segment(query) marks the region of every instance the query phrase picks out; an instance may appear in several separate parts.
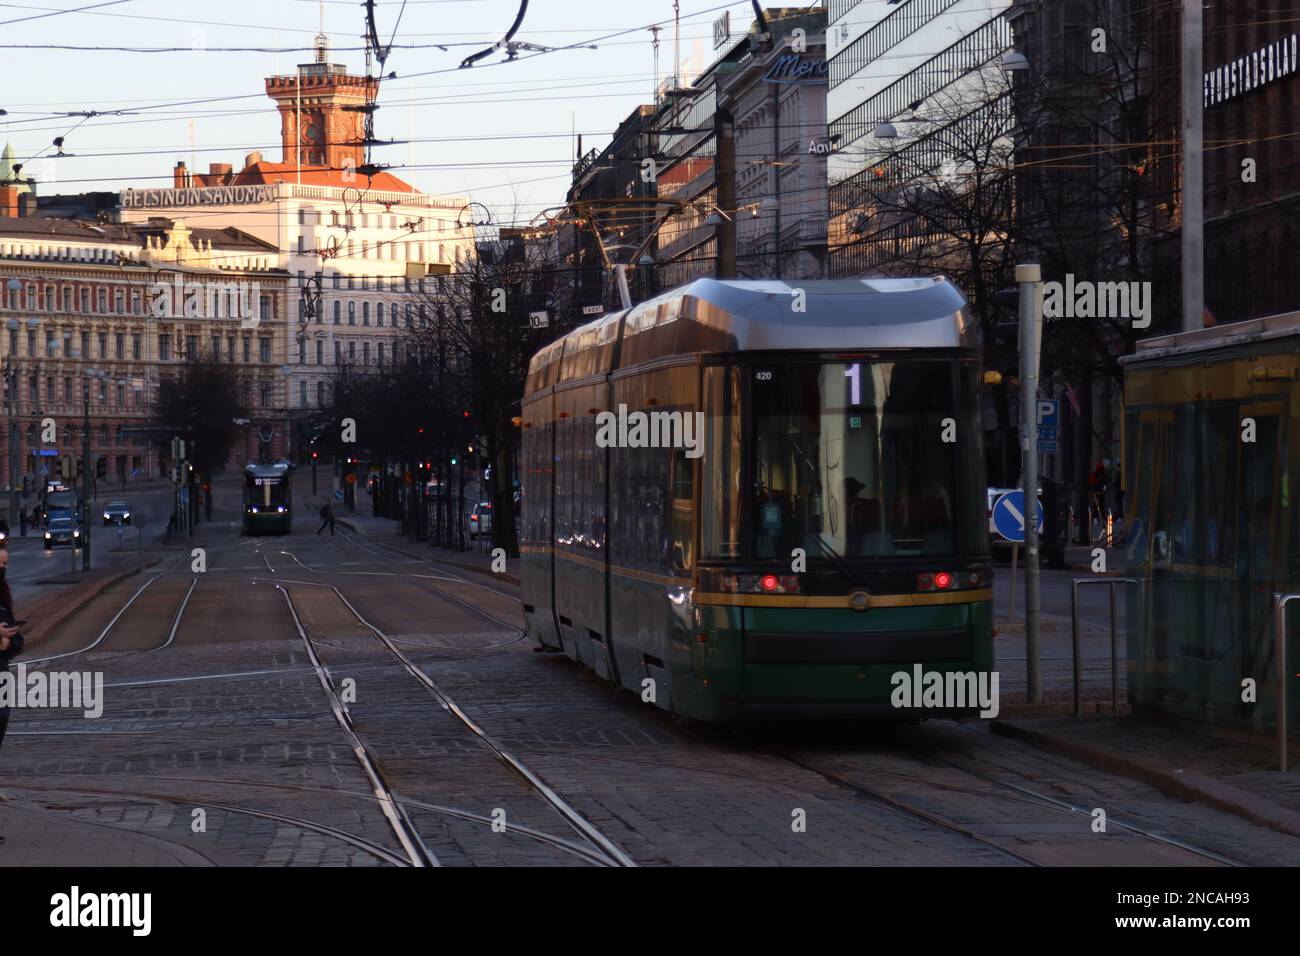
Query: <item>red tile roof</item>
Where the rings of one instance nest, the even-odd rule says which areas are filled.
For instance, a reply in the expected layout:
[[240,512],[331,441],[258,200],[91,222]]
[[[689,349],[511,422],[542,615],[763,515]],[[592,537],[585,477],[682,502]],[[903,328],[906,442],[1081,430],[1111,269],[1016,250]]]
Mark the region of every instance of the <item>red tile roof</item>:
[[[345,179],[345,170],[322,166],[302,166],[301,171],[301,184],[342,188],[353,186],[362,189],[368,188],[378,191],[417,193],[416,189],[390,173],[381,171],[369,178],[359,174],[348,174],[350,179]],[[299,167],[293,163],[273,163],[264,161],[251,165],[235,175],[228,185],[249,185],[270,184],[282,182],[295,183],[299,181]],[[194,178],[206,178],[202,173]]]

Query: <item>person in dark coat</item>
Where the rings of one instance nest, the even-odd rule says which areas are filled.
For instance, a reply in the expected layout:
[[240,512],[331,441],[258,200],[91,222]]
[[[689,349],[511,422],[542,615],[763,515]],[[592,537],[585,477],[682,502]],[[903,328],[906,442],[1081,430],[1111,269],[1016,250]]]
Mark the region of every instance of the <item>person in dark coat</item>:
[[328,525],[332,536],[335,535],[335,519],[333,510],[331,504],[327,501],[320,510],[320,515],[322,519],[322,523],[317,532],[319,536]]
[[[18,656],[23,649],[24,641],[19,628],[14,625],[15,620],[12,595],[5,576],[9,555],[7,549],[0,548],[0,672],[6,671],[12,659]],[[0,744],[2,744],[9,718],[8,707],[0,707]]]

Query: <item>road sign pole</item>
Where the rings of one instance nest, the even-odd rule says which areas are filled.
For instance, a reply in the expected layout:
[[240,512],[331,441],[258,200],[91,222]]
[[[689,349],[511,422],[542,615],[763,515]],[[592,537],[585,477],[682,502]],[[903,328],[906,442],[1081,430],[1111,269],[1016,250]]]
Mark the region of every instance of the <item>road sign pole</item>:
[[1043,290],[1040,265],[1024,264],[1016,267],[1016,280],[1019,285],[1020,339],[1020,359],[1022,402],[1021,427],[1023,464],[1022,479],[1025,506],[1026,638],[1027,699],[1030,704],[1041,703],[1042,695],[1039,650],[1039,619],[1040,611],[1038,530],[1036,516],[1038,488],[1038,372],[1043,306]]

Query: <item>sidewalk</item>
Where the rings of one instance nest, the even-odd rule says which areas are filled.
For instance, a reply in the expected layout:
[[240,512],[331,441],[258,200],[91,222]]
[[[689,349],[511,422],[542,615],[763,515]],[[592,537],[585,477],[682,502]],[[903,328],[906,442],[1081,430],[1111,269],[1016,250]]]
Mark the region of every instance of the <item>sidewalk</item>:
[[[1197,722],[1173,720],[1161,717],[1103,717],[994,720],[991,730],[1107,772],[1141,781],[1170,796],[1204,804],[1294,836],[1300,836],[1300,789],[1294,776],[1278,771],[1271,735],[1253,735]],[[1300,746],[1291,742],[1292,760],[1300,756]]]

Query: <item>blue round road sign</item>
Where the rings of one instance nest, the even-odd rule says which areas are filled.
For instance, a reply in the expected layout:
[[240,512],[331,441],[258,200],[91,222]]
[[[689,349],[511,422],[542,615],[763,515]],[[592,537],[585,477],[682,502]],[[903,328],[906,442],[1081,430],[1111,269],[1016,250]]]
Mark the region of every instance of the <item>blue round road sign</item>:
[[[993,510],[994,527],[1003,538],[1012,542],[1023,543],[1025,539],[1025,510],[1024,491],[1017,490],[1003,495],[996,501]],[[1041,532],[1044,525],[1044,511],[1041,502],[1036,501],[1036,518],[1037,530]]]

